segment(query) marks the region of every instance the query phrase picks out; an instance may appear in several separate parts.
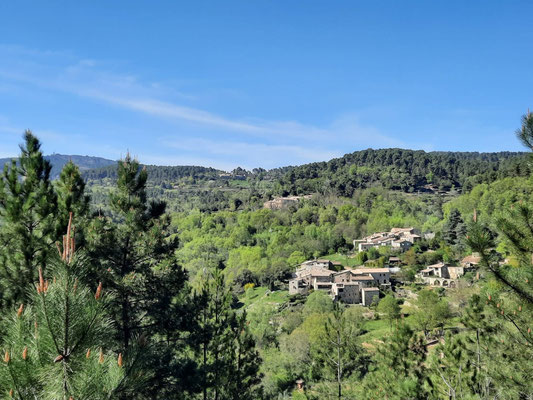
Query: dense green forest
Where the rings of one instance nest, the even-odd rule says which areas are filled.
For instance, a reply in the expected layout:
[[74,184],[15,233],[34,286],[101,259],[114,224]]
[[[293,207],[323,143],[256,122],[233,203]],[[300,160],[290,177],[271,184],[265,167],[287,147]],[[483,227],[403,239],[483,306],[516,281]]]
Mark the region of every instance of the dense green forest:
[[[429,153],[396,149],[360,151],[332,161],[270,171],[238,169],[229,174],[211,168],[142,166],[128,155],[112,167],[82,172],[73,162],[68,162],[54,181],[50,162],[43,157],[38,138],[26,131],[18,162],[6,163],[0,179],[0,351],[0,397],[20,399],[434,399],[526,399],[533,396],[533,337],[532,333],[533,299],[533,180],[528,153]],[[319,289],[306,296],[288,294],[287,280],[302,261],[324,257],[345,266],[384,266],[394,254],[401,260],[390,290],[382,290],[380,303],[367,307],[337,303]],[[455,289],[428,288],[415,281],[416,272],[439,261],[455,263],[474,251],[480,258],[478,272],[464,275]],[[429,235],[403,254],[386,247],[356,253],[352,240],[395,227],[413,227]],[[272,195],[313,194],[292,207],[275,210],[261,207]],[[524,116],[518,137],[533,151],[533,115]]]
[[[147,169],[149,175],[147,190],[150,197],[166,200],[171,211],[189,211],[194,208],[203,211],[215,211],[233,209],[255,209],[265,201],[277,196],[309,194],[352,198],[356,191],[376,187],[410,193],[425,193],[452,194],[469,192],[476,184],[488,183],[507,177],[528,177],[531,171],[528,163],[524,162],[525,154],[508,152],[492,153],[430,152],[397,149],[368,150],[348,154],[343,157],[326,162],[267,170],[256,168],[249,172],[239,167],[229,173],[211,168],[188,166],[167,167],[150,165],[141,167]],[[86,181],[94,204],[104,208],[109,188],[113,187],[117,177],[117,166],[107,167],[83,171],[82,175]]]
[[281,185],[284,191],[295,194],[322,191],[329,191],[341,196],[351,197],[354,190],[378,185],[390,189],[411,192],[422,190],[440,190],[447,191],[453,188],[469,191],[476,183],[489,182],[508,176],[526,176],[530,174],[530,168],[524,161],[525,154],[508,152],[492,153],[431,152],[397,149],[389,149],[375,150],[369,149],[348,154],[340,158],[325,162],[308,164],[290,169],[282,178]]

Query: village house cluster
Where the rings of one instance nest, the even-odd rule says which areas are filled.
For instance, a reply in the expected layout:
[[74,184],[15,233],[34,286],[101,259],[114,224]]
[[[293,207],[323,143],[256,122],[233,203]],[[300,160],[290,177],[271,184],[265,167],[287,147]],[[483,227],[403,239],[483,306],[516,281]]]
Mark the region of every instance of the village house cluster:
[[289,282],[289,294],[306,294],[311,290],[322,290],[326,292],[335,300],[340,300],[347,304],[360,304],[367,306],[379,301],[379,294],[380,288],[386,288],[390,287],[390,270],[387,268],[367,268],[345,269],[338,272],[331,270],[334,265],[330,260],[311,260],[302,263],[295,273],[294,277]]
[[[366,306],[379,302],[380,290],[386,290],[391,289],[391,275],[399,272],[401,268],[401,258],[396,255],[391,255],[388,260],[388,268],[380,268],[357,267],[351,268],[343,267],[341,263],[323,259],[304,261],[289,280],[289,294],[293,295],[298,294],[306,295],[313,290],[325,291],[334,300],[339,300],[347,304],[359,304]],[[453,288],[457,287],[459,278],[469,272],[476,270],[481,258],[476,253],[462,259],[459,265],[453,265],[442,262],[427,266],[416,274],[418,282],[431,286]],[[363,251],[373,247],[388,246],[404,251],[422,238],[414,228],[394,228],[389,232],[377,233],[360,240],[355,240],[353,244]]]
[[458,279],[466,273],[475,270],[480,261],[480,257],[475,254],[463,258],[459,266],[450,265],[446,263],[442,262],[432,265],[430,265],[420,271],[416,276],[419,281],[431,286],[437,286],[453,288],[457,286]]
[[371,248],[378,248],[382,246],[389,246],[392,248],[403,252],[409,250],[413,244],[421,240],[421,237],[417,231],[413,228],[393,228],[388,232],[383,232],[375,233],[362,239],[357,239],[353,241],[354,249],[356,249],[360,252],[368,250]]

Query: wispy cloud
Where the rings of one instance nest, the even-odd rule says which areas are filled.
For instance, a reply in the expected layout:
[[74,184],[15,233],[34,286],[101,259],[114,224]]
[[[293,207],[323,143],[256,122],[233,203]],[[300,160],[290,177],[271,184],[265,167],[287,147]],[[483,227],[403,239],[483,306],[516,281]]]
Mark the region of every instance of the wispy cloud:
[[[213,157],[215,165],[232,165],[273,167],[328,159],[342,154],[342,149],[352,150],[370,147],[400,147],[406,144],[383,134],[376,129],[361,123],[356,113],[343,115],[323,126],[298,121],[270,120],[254,117],[232,118],[189,104],[195,96],[157,82],[146,82],[135,75],[115,71],[112,63],[89,59],[78,59],[68,52],[39,51],[11,46],[0,46],[0,56],[7,61],[0,67],[0,81],[39,88],[47,91],[64,93],[127,110],[178,126],[183,129],[168,129],[172,132],[194,131],[193,136],[176,133],[161,136],[158,141],[172,149],[187,152],[180,160],[206,159],[200,153]],[[57,129],[46,129],[38,133],[52,138]],[[175,160],[162,152],[161,156],[153,155],[151,159]],[[59,142],[64,133],[54,138]],[[0,118],[0,133],[3,126]]]
[[239,142],[223,140],[219,141],[204,139],[196,139],[192,138],[178,141],[170,139],[161,141],[163,145],[185,152],[185,154],[201,149],[205,154],[210,155],[212,160],[216,160],[220,158],[228,159],[237,159],[241,160],[240,166],[247,168],[261,167],[270,168],[280,166],[283,161],[289,159],[293,160],[295,164],[326,160],[340,155],[338,152],[322,149],[313,148],[305,145],[283,145],[256,143]]

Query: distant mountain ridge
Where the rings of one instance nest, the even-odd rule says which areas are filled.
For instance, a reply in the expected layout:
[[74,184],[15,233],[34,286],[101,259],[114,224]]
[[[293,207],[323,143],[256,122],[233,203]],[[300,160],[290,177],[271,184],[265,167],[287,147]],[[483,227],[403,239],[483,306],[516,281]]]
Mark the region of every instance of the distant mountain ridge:
[[[97,169],[117,164],[116,161],[100,157],[91,156],[55,154],[45,156],[44,158],[50,162],[52,166],[51,175],[51,179],[57,179],[64,165],[71,160],[79,167],[81,171],[85,171],[93,169]],[[2,158],[0,161],[0,168],[3,168],[6,163],[10,163],[13,158]]]

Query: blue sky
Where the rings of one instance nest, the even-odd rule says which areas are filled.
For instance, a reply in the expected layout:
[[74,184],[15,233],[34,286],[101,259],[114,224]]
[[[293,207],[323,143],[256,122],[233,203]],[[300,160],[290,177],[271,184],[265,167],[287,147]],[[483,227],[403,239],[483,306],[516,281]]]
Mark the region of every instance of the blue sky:
[[229,170],[236,166],[269,168],[328,159],[365,148],[397,147],[430,150],[488,151],[523,150],[513,134],[528,107],[533,108],[533,1],[374,1],[131,1],[6,1],[0,3],[0,157],[17,155],[23,129],[30,128],[42,139],[45,153],[95,155],[116,159],[130,150],[141,162],[170,165],[207,165]]

